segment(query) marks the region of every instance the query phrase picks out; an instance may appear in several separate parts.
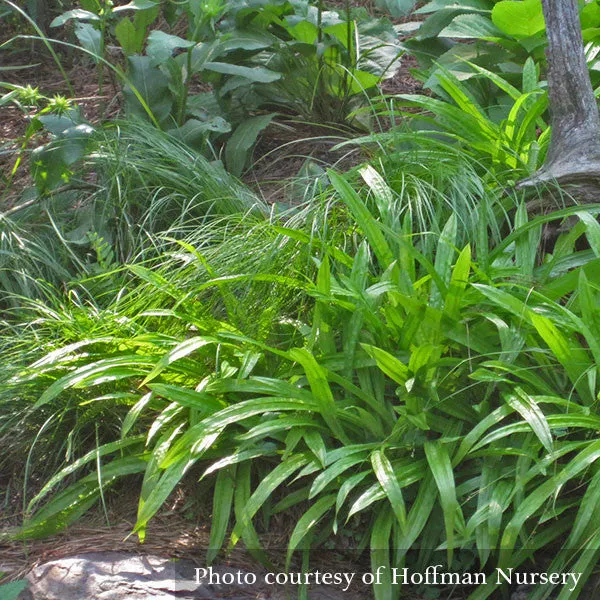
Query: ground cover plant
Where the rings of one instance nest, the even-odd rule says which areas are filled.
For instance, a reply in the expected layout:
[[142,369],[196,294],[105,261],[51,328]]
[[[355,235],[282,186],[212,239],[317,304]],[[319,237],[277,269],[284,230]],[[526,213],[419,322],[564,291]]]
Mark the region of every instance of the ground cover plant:
[[[517,192],[514,183],[540,170],[550,139],[542,30],[493,41],[524,60],[516,71],[464,60],[458,70],[442,59],[425,74],[431,92],[374,97],[361,109],[363,91],[373,95],[384,72],[362,69],[374,57],[392,63],[399,47],[388,25],[348,6],[330,11],[323,4],[165,4],[137,1],[116,6],[87,2],[57,16],[54,25],[73,27],[79,42],[104,44],[92,51],[100,88],[111,71],[124,78],[124,118],[90,123],[69,100],[41,94],[33,86],[7,85],[4,106],[14,104],[30,118],[23,137],[5,149],[11,158],[5,184],[14,191],[17,167],[29,161],[33,179],[17,203],[2,214],[0,351],[5,367],[0,376],[0,466],[20,488],[21,522],[3,534],[17,541],[55,534],[127,486],[139,495],[135,533],[142,541],[151,534],[151,522],[184,483],[212,505],[208,564],[241,543],[258,560],[269,561],[262,537],[283,517],[287,523],[285,569],[298,557],[307,571],[315,564],[313,550],[342,547],[369,558],[373,567],[406,567],[423,572],[434,561],[449,571],[493,572],[494,568],[582,572],[575,589],[539,586],[530,593],[532,599],[587,597],[600,555],[598,509],[600,310],[600,204],[581,205],[551,188]],[[361,147],[363,162],[344,174],[331,169],[315,176],[307,202],[292,207],[270,206],[234,176],[247,168],[251,144],[282,107],[316,119],[388,123],[386,131],[369,131],[343,144]],[[449,3],[432,2],[419,10],[433,16],[420,27],[472,27],[500,27],[502,11],[538,9],[536,2],[466,2],[457,14]],[[235,102],[248,102],[224,151],[212,142],[234,122],[212,113],[197,99],[210,97],[233,114]],[[392,582],[388,570],[372,594],[386,600],[415,593]],[[466,590],[472,600],[496,597],[504,591],[491,582]],[[107,61],[107,41],[119,41],[128,63]],[[190,64],[212,89],[198,91]],[[398,15],[412,2],[385,6]],[[173,24],[156,29],[154,19]]]
[[[40,358],[6,382],[11,390],[29,390],[29,406],[20,408],[22,424],[36,417],[61,441],[51,414],[78,439],[79,454],[31,500],[23,535],[45,535],[78,516],[120,477],[144,472],[136,531],[143,537],[147,523],[186,473],[198,462],[201,486],[215,479],[211,557],[225,541],[230,522],[230,545],[241,539],[249,549],[260,552],[254,516],[305,507],[289,540],[289,552],[306,547],[314,525],[321,522],[312,544],[360,519],[363,536],[355,545],[371,547],[374,564],[403,565],[407,550],[422,539],[429,549],[446,548],[449,566],[456,552],[468,550],[478,564],[520,565],[542,548],[560,549],[559,535],[574,531],[556,557],[556,569],[578,560],[578,549],[593,548],[593,468],[597,455],[595,431],[597,283],[596,206],[584,213],[575,208],[529,221],[517,197],[507,239],[499,239],[502,206],[460,154],[446,150],[446,159],[463,170],[460,182],[438,180],[435,188],[423,185],[410,206],[369,166],[360,173],[371,199],[357,193],[345,180],[330,172],[339,205],[331,209],[348,233],[312,238],[309,231],[322,230],[323,216],[257,224],[261,238],[270,230],[271,256],[287,256],[288,275],[269,260],[222,276],[222,245],[187,238],[157,265],[132,265],[136,286],[105,309],[117,319],[102,315],[97,336],[81,331],[45,358]],[[553,254],[540,263],[537,247],[543,223],[561,216],[580,215],[580,225],[560,238]],[[286,302],[263,315],[253,332],[238,303],[248,310],[253,294],[263,294],[266,282],[272,290],[288,290]],[[45,313],[44,325],[51,329],[70,316]],[[595,552],[582,552],[576,568],[592,568]],[[419,172],[421,155],[405,165],[401,173]],[[301,275],[312,255],[316,261],[314,278]],[[374,590],[379,597],[392,597],[399,592],[391,586]],[[575,251],[580,236],[590,239],[592,250]],[[46,503],[49,493],[69,479],[71,483]],[[245,224],[239,243],[254,245]],[[100,458],[103,464],[101,481],[92,466]],[[494,589],[479,589],[473,597],[486,597]],[[111,413],[98,428],[96,415]]]
[[[242,172],[258,135],[280,111],[318,123],[360,124],[352,119],[352,110],[368,102],[383,79],[392,77],[398,68],[402,48],[391,22],[384,17],[374,18],[364,10],[354,9],[347,2],[343,11],[327,10],[321,3],[315,6],[308,2],[273,2],[200,3],[196,2],[166,3],[162,16],[174,27],[186,30],[181,35],[150,28],[162,9],[158,2],[138,0],[119,6],[94,1],[56,17],[51,25],[55,27],[74,25],[75,36],[85,52],[97,63],[100,95],[107,68],[121,80],[128,113],[151,119],[154,124],[209,154],[225,145],[224,157],[229,170],[239,176]],[[112,64],[105,49],[113,38],[127,59],[126,65]]]

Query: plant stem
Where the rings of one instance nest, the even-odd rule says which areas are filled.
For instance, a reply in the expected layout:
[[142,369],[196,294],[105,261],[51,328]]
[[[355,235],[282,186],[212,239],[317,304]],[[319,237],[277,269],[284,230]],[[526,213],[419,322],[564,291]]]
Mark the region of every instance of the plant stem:
[[[110,8],[107,1],[105,0],[100,25],[100,55],[101,59],[105,59],[105,43],[106,23],[110,13]],[[99,60],[97,65],[98,77],[98,91],[100,99],[100,111],[102,120],[105,116],[106,104],[103,98],[104,82],[104,67],[103,60]]]
[[340,120],[339,117],[343,118],[346,112],[345,108],[349,92],[349,72],[354,68],[353,51],[353,47],[352,24],[350,10],[350,4],[349,0],[345,0],[346,33],[347,37],[347,56],[344,62],[344,74],[341,89],[342,93],[340,109],[341,113],[336,120]]
[[[183,92],[179,102],[177,121],[178,126],[182,125],[185,118],[187,102],[191,83],[191,78],[193,51],[195,46],[193,46],[187,50],[187,55],[185,79],[183,88]],[[205,23],[204,19],[200,18],[195,26],[192,37],[192,41],[196,42],[201,29]]]

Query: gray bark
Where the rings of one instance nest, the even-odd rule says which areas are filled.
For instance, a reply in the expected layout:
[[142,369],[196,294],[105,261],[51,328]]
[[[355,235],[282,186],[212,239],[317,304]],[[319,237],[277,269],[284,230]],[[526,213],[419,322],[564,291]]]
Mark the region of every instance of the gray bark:
[[578,10],[577,0],[542,0],[548,40],[547,56],[549,69],[548,82],[552,132],[550,145],[544,166],[529,179],[521,182],[519,188],[557,180],[559,184],[570,183],[586,185],[600,179],[600,118],[586,62]]

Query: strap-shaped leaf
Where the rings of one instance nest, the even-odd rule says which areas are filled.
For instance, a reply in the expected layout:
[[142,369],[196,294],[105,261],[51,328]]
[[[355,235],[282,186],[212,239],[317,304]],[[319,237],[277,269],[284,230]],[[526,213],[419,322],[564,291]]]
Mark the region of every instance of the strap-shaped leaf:
[[290,537],[286,559],[286,570],[289,569],[293,553],[302,541],[311,531],[323,517],[331,508],[335,502],[336,496],[332,494],[323,497],[318,500],[306,511],[298,521]]
[[209,542],[209,546],[206,555],[206,563],[210,565],[223,545],[227,532],[227,528],[229,523],[233,499],[235,475],[235,466],[221,470],[218,474],[213,495],[213,509]]
[[342,177],[330,169],[327,173],[334,187],[342,200],[349,208],[357,224],[362,230],[370,245],[373,252],[379,261],[383,269],[387,269],[394,260],[394,256],[387,242],[379,224],[367,206],[350,184]]
[[320,413],[334,435],[341,441],[345,443],[349,443],[349,439],[343,429],[337,415],[337,407],[326,375],[326,371],[317,361],[311,352],[304,348],[296,348],[289,351],[290,357],[302,366],[306,374],[312,393],[314,401],[317,405]]
[[453,471],[451,461],[446,448],[443,444],[438,441],[427,441],[424,446],[426,457],[437,486],[444,516],[444,520],[446,533],[446,541],[448,549],[448,564],[452,564],[455,526],[457,515],[459,511],[459,506],[457,498]]
[[371,455],[371,462],[376,476],[387,496],[393,511],[399,523],[402,532],[406,532],[406,510],[402,491],[391,463],[385,455],[384,449],[374,451]]

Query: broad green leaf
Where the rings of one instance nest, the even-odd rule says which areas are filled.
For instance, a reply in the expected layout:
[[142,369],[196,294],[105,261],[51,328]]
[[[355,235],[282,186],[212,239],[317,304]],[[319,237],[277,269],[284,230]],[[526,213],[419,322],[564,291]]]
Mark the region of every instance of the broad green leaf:
[[177,49],[188,49],[194,46],[195,42],[181,38],[181,37],[163,32],[164,31],[154,30],[148,36],[146,51],[147,56],[151,58],[151,64],[155,66],[163,63],[172,56],[173,52]]
[[177,345],[160,359],[152,370],[141,383],[140,387],[146,384],[154,379],[171,364],[183,358],[188,356],[194,352],[205,346],[217,343],[215,338],[196,336],[185,340]]
[[[340,487],[336,501],[336,517],[344,504],[348,496],[371,472],[369,471],[363,471],[363,472],[355,474],[345,478],[345,480]],[[334,533],[337,533],[337,521],[334,525]]]
[[335,345],[335,339],[329,322],[330,310],[332,280],[329,255],[325,255],[320,263],[316,278],[315,295],[317,299],[313,313],[312,320],[312,329],[309,337],[308,344],[310,351],[318,344],[319,349],[326,354],[334,354],[336,350]]
[[[585,429],[598,429],[600,424],[595,416],[588,415],[550,415],[546,418],[550,430],[565,430],[571,427]],[[525,422],[520,422],[501,427],[493,431],[484,437],[472,448],[472,452],[475,452],[487,445],[517,433],[526,433],[531,431],[531,426]]]
[[580,11],[580,18],[582,29],[594,28],[598,28],[600,25],[600,5],[596,2],[588,2]]
[[477,424],[468,434],[464,436],[455,457],[453,464],[455,466],[459,465],[460,463],[486,431],[501,421],[507,416],[513,412],[512,407],[506,406],[502,406],[490,413]]
[[28,580],[19,580],[8,583],[0,584],[0,597],[4,600],[17,600],[19,597],[22,591],[26,589],[28,585]]
[[401,537],[398,549],[404,551],[408,551],[420,536],[428,521],[434,508],[436,501],[436,483],[430,471],[419,484],[417,496],[413,502],[407,517],[407,524],[405,533]]
[[182,126],[169,130],[169,134],[185,143],[187,145],[193,147],[202,147],[206,142],[211,132],[216,133],[227,133],[231,131],[231,125],[221,117],[214,117],[203,121],[195,119],[188,119]]
[[338,460],[328,467],[314,479],[309,494],[309,499],[314,498],[330,484],[348,470],[363,463],[367,460],[366,456],[362,453],[352,455],[343,457]]
[[176,403],[184,407],[191,408],[210,415],[219,411],[226,407],[225,403],[213,395],[205,392],[192,390],[182,387],[169,384],[154,383],[149,385],[150,389],[157,395]]
[[586,235],[591,248],[597,258],[600,258],[600,225],[596,219],[590,214],[585,211],[581,211],[576,214],[586,225]]
[[595,292],[586,275],[584,270],[582,269],[579,274],[578,297],[581,314],[583,320],[586,324],[592,335],[595,339],[600,340],[600,304],[597,291]]
[[125,106],[130,113],[144,118],[149,116],[159,123],[165,120],[169,116],[173,104],[172,95],[169,90],[169,81],[167,76],[159,69],[152,64],[152,59],[148,56],[130,56],[128,59],[129,67],[128,82],[123,89],[123,94],[125,98]]
[[98,21],[101,19],[97,15],[89,11],[80,9],[73,9],[75,10],[70,10],[55,18],[50,24],[51,27],[56,27],[61,26],[69,20],[74,19],[79,21],[83,20],[88,21]]
[[394,596],[391,581],[390,556],[390,551],[392,532],[395,519],[390,507],[388,506],[377,514],[371,529],[370,543],[371,569],[373,573],[377,573],[380,568],[381,577],[378,585],[374,585],[373,589],[375,600],[393,600]]
[[566,543],[566,547],[573,549],[577,549],[585,546],[587,541],[586,539],[587,535],[597,528],[600,517],[600,471],[597,471],[588,484],[587,489],[581,500],[572,530]]
[[[354,502],[351,506],[348,513],[347,521],[356,514],[366,509],[373,504],[386,498],[386,494],[379,482],[377,482],[364,491]],[[391,518],[395,519],[393,513]]]
[[502,0],[494,5],[492,12],[492,20],[495,26],[508,35],[518,39],[530,37],[542,32],[545,30],[545,23],[542,8],[542,4],[541,0]]
[[584,402],[590,403],[594,401],[586,384],[585,374],[592,364],[588,354],[573,338],[567,339],[555,324],[548,318],[532,311],[530,315],[531,321],[539,334],[549,347],[558,361],[562,364],[568,374],[573,385],[580,393]]
[[487,116],[483,109],[465,85],[461,83],[457,77],[451,72],[447,71],[437,75],[439,82],[442,87],[451,97],[464,114],[469,115],[475,119],[480,129],[488,138],[493,139],[497,136],[498,130],[496,126]]
[[415,14],[426,14],[433,13],[445,9],[458,9],[470,12],[477,12],[490,13],[490,4],[489,0],[431,0],[415,11]]
[[574,600],[580,596],[585,584],[589,579],[597,565],[600,558],[600,533],[596,530],[588,540],[577,561],[570,566],[569,572],[579,574],[578,583],[574,586],[574,590],[571,586],[564,586],[557,597],[557,600]]
[[[456,250],[455,247],[457,235],[457,218],[454,212],[447,221],[442,231],[437,247],[434,266],[436,272],[440,277],[444,284],[448,284],[451,278],[451,271],[453,259]],[[437,284],[433,282],[430,297],[430,302],[433,307],[438,308],[442,306],[442,299],[446,292]]]
[[250,67],[222,62],[209,61],[203,64],[203,69],[227,75],[240,76],[245,78],[252,82],[261,83],[270,83],[281,78],[281,74],[266,68],[258,66]]
[[270,514],[277,514],[286,511],[291,508],[307,501],[308,497],[308,486],[304,486],[292,492],[285,496],[270,509]]
[[95,471],[69,486],[63,491],[54,497],[40,509],[34,515],[30,520],[25,521],[22,528],[15,537],[19,538],[36,537],[43,537],[59,531],[83,515],[97,500],[101,494],[100,483],[105,490],[119,479],[145,471],[147,464],[146,456],[128,456],[130,457],[118,458],[101,466],[102,474],[99,478],[97,471]]
[[383,223],[388,223],[390,211],[394,203],[394,195],[392,190],[387,184],[381,175],[370,165],[366,165],[360,169],[360,175],[368,186],[373,194],[377,207]]
[[504,37],[503,32],[486,16],[479,14],[463,14],[454,18],[450,24],[439,33],[439,37],[444,37],[462,39],[478,39],[494,41]]
[[[217,380],[209,383],[206,387],[206,391],[217,394],[224,393],[235,393],[248,394],[269,395],[279,397],[287,397],[301,400],[314,407],[313,397],[309,391],[299,386],[282,379],[255,376],[245,380],[232,379],[230,378]],[[285,358],[289,358],[287,354],[284,354]]]
[[359,69],[352,69],[350,76],[350,92],[354,94],[364,94],[368,90],[375,88],[381,80],[381,76]]
[[475,70],[493,83],[501,90],[508,94],[515,101],[524,94],[519,89],[512,85],[502,77],[496,73],[485,68],[471,61],[467,61],[467,64]]
[[139,53],[142,51],[145,32],[143,29],[137,29],[130,18],[124,18],[115,25],[115,35],[125,54],[128,55]]
[[[238,436],[238,440],[251,440],[259,438],[263,439],[273,436],[283,431],[288,431],[293,428],[303,428],[305,431],[305,437],[310,428],[317,430],[317,434],[320,438],[325,428],[310,417],[300,416],[292,416],[290,417],[278,416],[275,418],[269,419],[253,427],[245,433]],[[317,446],[315,449],[322,454],[322,449]]]
[[304,429],[303,435],[305,442],[311,451],[319,461],[322,467],[325,467],[327,453],[327,449],[323,439],[323,436],[321,432],[313,428]]
[[130,447],[142,443],[145,436],[140,435],[135,437],[108,443],[100,447],[89,452],[64,468],[50,479],[38,493],[28,504],[28,512],[55,487],[59,483],[78,469],[87,464],[98,459],[98,458]]
[[535,91],[538,87],[538,77],[536,64],[531,56],[527,58],[523,67],[522,88],[523,93],[527,93]]
[[167,499],[171,494],[187,472],[200,456],[190,459],[189,454],[182,457],[176,462],[166,468],[158,481],[153,487],[145,500],[140,499],[138,510],[137,520],[133,531],[137,533],[142,542],[145,537],[145,533],[148,522],[164,505]]
[[[523,235],[518,237],[515,243],[515,258],[517,266],[524,277],[531,278],[535,267],[541,233],[541,227],[539,228],[526,230]],[[517,210],[515,217],[515,226],[518,230],[527,224],[528,220],[527,209],[524,202],[521,202]],[[511,110],[511,115],[509,115],[509,120],[514,117]],[[511,136],[511,132],[507,129],[507,135]]]
[[[244,512],[251,496],[252,467],[250,463],[241,463],[237,469],[237,475],[235,483],[234,500],[234,510],[236,523],[240,523],[243,519]],[[262,549],[258,535],[251,521],[247,521],[241,531],[241,539],[243,539],[245,547],[250,554],[267,567],[269,562]],[[239,539],[240,535],[233,532],[227,549],[229,550],[234,547]]]
[[545,416],[539,407],[534,398],[519,388],[515,388],[516,393],[507,395],[505,399],[507,403],[527,421],[542,444],[550,454],[553,450],[553,441],[551,431]]
[[146,470],[145,470],[139,497],[138,507],[142,506],[150,495],[160,478],[162,470],[160,466],[171,448],[174,441],[180,433],[185,423],[181,423],[179,427],[175,427],[164,432],[154,445],[152,449]]
[[379,261],[382,268],[385,269],[389,267],[394,260],[393,254],[377,221],[361,198],[345,179],[333,171],[328,170],[327,173],[334,187],[342,200],[348,207],[352,213],[357,224],[361,228],[369,243],[373,252]]
[[102,45],[101,32],[89,23],[77,22],[75,29],[75,34],[83,48],[92,54],[96,63],[102,58]]
[[226,53],[237,50],[243,50],[252,51],[264,49],[269,47],[278,39],[265,31],[237,30],[229,37],[224,36],[218,42],[216,49],[215,54],[220,56]]
[[471,267],[471,249],[469,244],[460,253],[452,272],[450,282],[444,303],[444,313],[449,317],[453,319],[459,319],[462,297],[469,279],[469,275]]
[[517,538],[522,529],[525,522],[536,514],[545,502],[549,500],[556,492],[562,486],[595,463],[600,459],[600,440],[588,442],[586,448],[580,452],[567,463],[562,468],[557,474],[548,479],[527,496],[518,506],[510,521],[505,528],[501,543],[502,551],[500,561],[500,567],[506,566],[510,559]]
[[142,374],[149,363],[147,358],[134,354],[103,359],[88,364],[78,368],[59,379],[46,389],[35,404],[33,408],[38,408],[54,399],[66,390],[73,387],[97,384]]
[[274,492],[284,481],[288,479],[308,462],[306,456],[299,454],[295,454],[279,464],[274,468],[263,478],[254,492],[250,497],[244,507],[242,515],[236,516],[237,520],[232,537],[232,542],[235,544],[246,527],[251,523],[253,518],[267,500],[271,498]]
[[142,46],[149,27],[157,18],[161,11],[161,6],[158,2],[153,6],[148,8],[136,10],[133,19],[133,23],[141,39]]
[[[532,92],[525,94],[517,100],[508,118],[516,118],[517,111],[525,111],[514,139],[515,148],[522,153],[532,135],[532,130],[535,126],[546,127],[545,123],[540,118],[546,110],[548,105],[548,96],[546,90],[533,90]],[[532,104],[529,100],[537,95],[537,99]]]
[[114,7],[112,12],[117,13],[128,10],[141,11],[151,9],[156,7],[159,3],[158,1],[148,0],[133,0],[127,4]]
[[130,409],[122,423],[121,428],[121,439],[125,439],[125,438],[137,420],[140,415],[153,399],[153,394],[150,392],[139,398],[139,399]]
[[409,378],[410,374],[408,367],[394,356],[383,350],[367,344],[360,344],[366,353],[376,361],[378,367],[390,378],[400,385],[404,386]]
[[418,2],[415,0],[376,0],[375,4],[379,8],[389,13],[393,17],[399,18],[407,16],[413,9]]
[[303,367],[310,385],[314,401],[317,403],[320,412],[324,420],[330,428],[332,432],[338,439],[344,443],[349,443],[347,436],[339,421],[337,414],[337,407],[331,389],[327,380],[326,371],[317,361],[311,352],[304,348],[296,348],[289,351],[290,358],[297,362]]
[[201,477],[202,479],[216,472],[226,469],[231,466],[241,463],[276,454],[275,447],[273,444],[265,444],[259,447],[246,450],[238,450],[229,455],[222,458],[211,464],[204,472]]
[[228,141],[225,150],[225,157],[228,170],[235,176],[241,176],[248,162],[251,148],[254,146],[259,135],[271,122],[276,115],[274,114],[263,115],[246,118],[235,130]]

